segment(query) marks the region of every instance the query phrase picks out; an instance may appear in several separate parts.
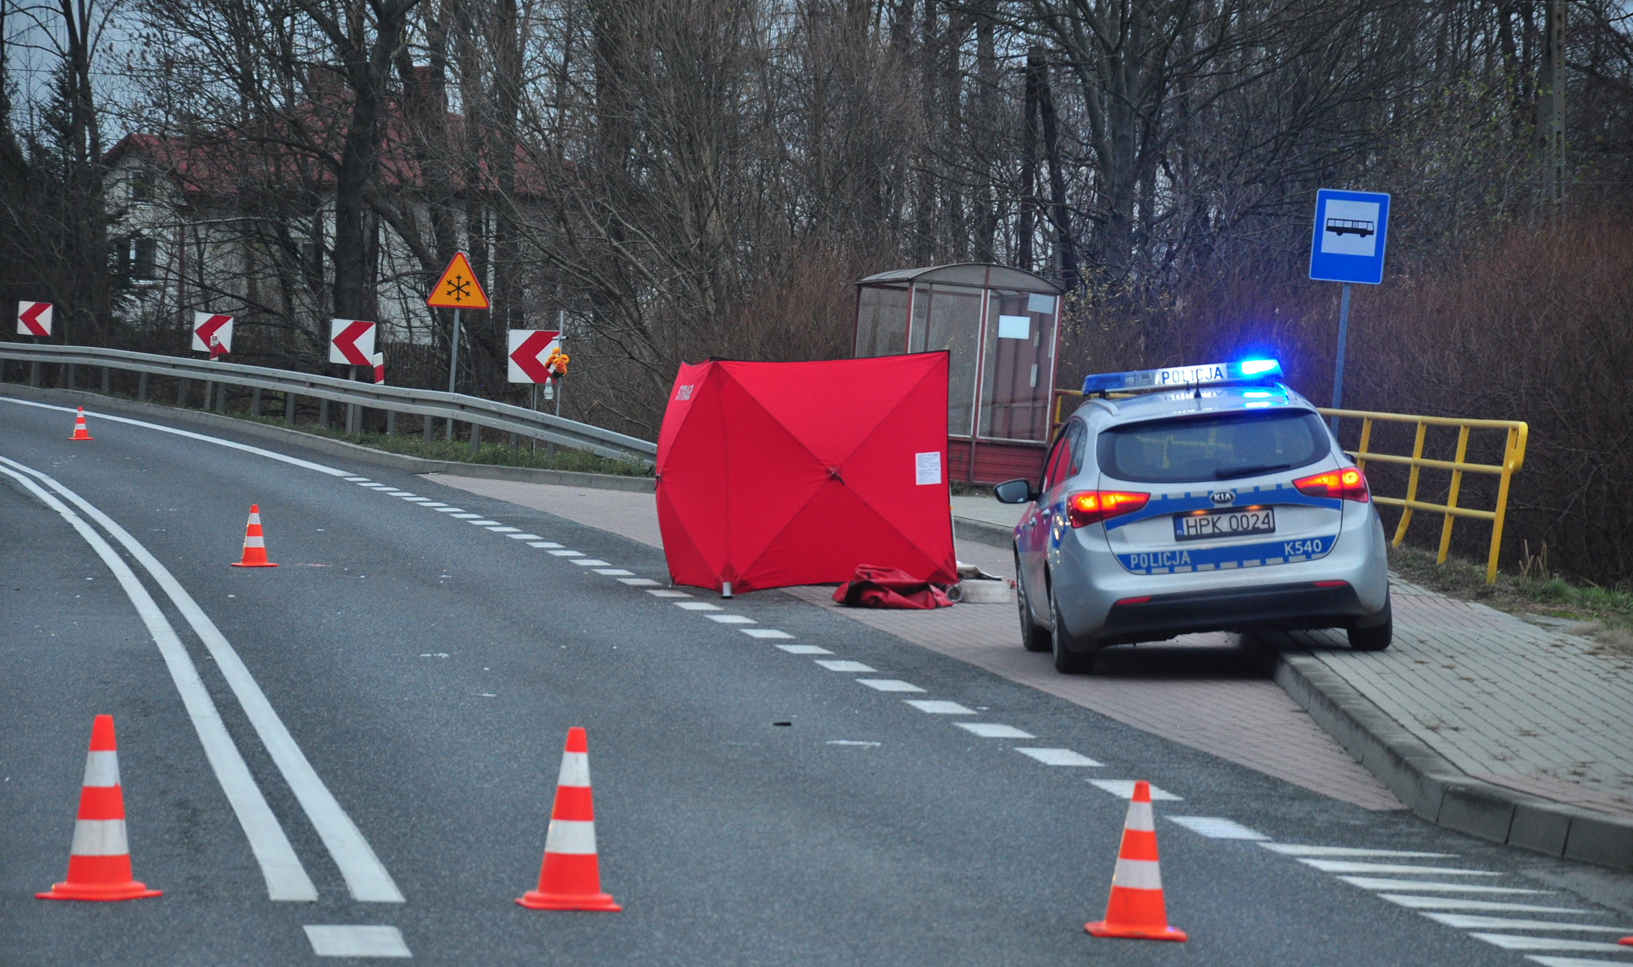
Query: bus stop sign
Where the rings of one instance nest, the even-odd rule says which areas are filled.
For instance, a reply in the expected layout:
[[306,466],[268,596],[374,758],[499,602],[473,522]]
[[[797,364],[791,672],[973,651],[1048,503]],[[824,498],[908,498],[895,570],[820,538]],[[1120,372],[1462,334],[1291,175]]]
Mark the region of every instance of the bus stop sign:
[[1382,280],[1390,194],[1320,189],[1317,196],[1309,273],[1310,279],[1376,285]]

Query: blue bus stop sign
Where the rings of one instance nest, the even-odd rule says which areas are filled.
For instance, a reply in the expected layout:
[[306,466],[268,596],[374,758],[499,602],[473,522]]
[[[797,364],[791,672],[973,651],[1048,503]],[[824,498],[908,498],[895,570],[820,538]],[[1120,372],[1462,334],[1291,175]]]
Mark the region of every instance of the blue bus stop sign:
[[1390,194],[1321,189],[1317,196],[1309,273],[1310,279],[1375,285],[1380,283],[1383,271]]

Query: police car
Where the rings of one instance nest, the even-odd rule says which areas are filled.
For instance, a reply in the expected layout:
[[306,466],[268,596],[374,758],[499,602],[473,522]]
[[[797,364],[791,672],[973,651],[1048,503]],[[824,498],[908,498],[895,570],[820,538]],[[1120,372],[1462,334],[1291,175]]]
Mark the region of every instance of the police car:
[[1393,638],[1384,533],[1363,473],[1344,454],[1313,405],[1280,382],[1281,368],[1275,360],[1255,359],[1234,363],[1093,375],[1084,380],[1085,402],[1070,416],[1048,454],[1040,482],[1012,479],[994,488],[1003,503],[1030,504],[1013,532],[1022,641],[1029,651],[1051,651],[1060,672],[1090,672],[1098,650],[1113,644],[1163,640],[1182,633],[1225,630],[1345,628],[1353,648],[1370,652],[1387,648]]

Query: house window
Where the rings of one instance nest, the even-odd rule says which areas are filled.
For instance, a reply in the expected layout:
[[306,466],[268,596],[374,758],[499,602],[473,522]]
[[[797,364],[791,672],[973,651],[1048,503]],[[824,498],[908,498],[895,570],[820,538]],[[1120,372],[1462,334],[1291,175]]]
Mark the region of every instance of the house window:
[[321,274],[323,270],[323,250],[320,244],[313,242],[302,243],[300,247],[302,263],[306,270],[315,274]]
[[151,281],[157,278],[156,267],[156,240],[137,237],[129,240],[127,250],[127,262],[126,267],[128,278],[134,281]]
[[152,184],[146,172],[134,172],[128,180],[128,196],[130,201],[137,202],[144,202],[151,201],[153,197]]

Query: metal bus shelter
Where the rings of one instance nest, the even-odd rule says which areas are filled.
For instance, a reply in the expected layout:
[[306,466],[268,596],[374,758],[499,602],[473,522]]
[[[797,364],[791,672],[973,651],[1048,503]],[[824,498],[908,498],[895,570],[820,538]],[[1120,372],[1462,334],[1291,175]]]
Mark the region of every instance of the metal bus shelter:
[[854,352],[856,358],[945,350],[949,352],[949,478],[986,484],[1016,477],[1037,477],[1049,442],[1052,389],[1055,381],[1062,287],[1027,271],[986,263],[963,263],[883,272],[858,281]]

